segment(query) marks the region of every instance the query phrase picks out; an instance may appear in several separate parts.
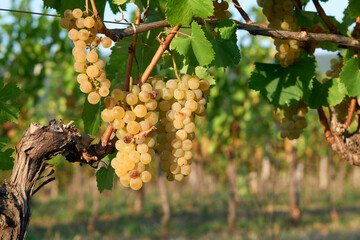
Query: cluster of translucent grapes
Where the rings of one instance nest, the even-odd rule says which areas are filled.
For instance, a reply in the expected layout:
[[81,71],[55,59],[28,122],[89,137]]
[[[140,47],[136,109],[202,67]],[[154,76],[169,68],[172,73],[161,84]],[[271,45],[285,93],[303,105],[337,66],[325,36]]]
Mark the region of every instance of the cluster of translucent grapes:
[[347,120],[349,108],[351,100],[350,97],[346,96],[342,101],[342,102],[335,106],[335,110],[337,114],[337,118],[339,122],[343,123]]
[[104,61],[99,58],[97,50],[99,45],[105,48],[109,48],[112,44],[112,40],[108,37],[104,37],[100,39],[97,35],[104,27],[103,23],[94,16],[86,16],[82,10],[77,8],[73,10],[68,9],[64,13],[64,18],[61,19],[60,23],[61,27],[69,30],[68,37],[73,40],[74,46],[72,53],[76,61],[73,66],[74,70],[79,73],[77,77],[77,80],[80,85],[80,90],[83,92],[88,94],[88,99],[89,103],[94,104],[98,103],[101,97],[105,97],[109,95],[109,90],[111,83],[106,77],[106,72],[102,69],[104,66]]
[[285,105],[284,108],[284,118],[281,119],[281,123],[280,127],[281,131],[281,137],[284,138],[286,137],[291,140],[299,138],[300,134],[302,133],[304,128],[307,126],[307,122],[305,117],[304,117],[308,111],[308,109],[306,105],[301,101],[297,104],[294,104],[289,106]]
[[155,89],[160,91],[160,96],[158,108],[160,118],[157,132],[158,134],[156,138],[157,144],[155,148],[160,154],[160,167],[166,174],[168,181],[181,181],[191,172],[192,154],[191,150],[193,146],[193,140],[195,136],[194,132],[195,128],[194,119],[195,115],[204,115],[205,111],[206,97],[209,91],[209,82],[205,80],[200,80],[197,76],[183,75],[180,81],[175,79],[167,81],[166,83],[161,80],[154,80],[152,83]]
[[[258,5],[263,8],[263,13],[267,18],[270,24],[269,25],[270,28],[286,30],[291,31],[300,31],[298,26],[294,9],[295,5],[293,0],[257,0]],[[289,40],[275,39],[274,43],[278,52],[276,53],[275,58],[279,61],[282,67],[286,67],[294,63],[297,59],[299,55],[299,42],[296,40]]]
[[119,89],[115,89],[111,92],[111,96],[104,99],[105,109],[101,112],[101,117],[103,121],[111,123],[112,127],[116,130],[116,135],[118,139],[115,146],[118,151],[116,156],[110,163],[119,177],[122,185],[137,190],[141,188],[143,184],[150,181],[152,177],[151,173],[147,170],[147,166],[155,156],[154,145],[155,147],[154,131],[151,131],[158,121],[158,116],[154,111],[157,107],[157,101],[155,100],[157,93],[152,90],[151,84],[145,83],[140,87],[136,85],[132,86],[130,91],[126,92]]
[[220,2],[217,0],[213,0],[214,12],[213,16],[209,18],[225,19],[230,18],[231,14],[228,10],[229,5],[228,4],[226,1],[221,0]]
[[332,78],[338,78],[342,69],[343,65],[343,60],[342,58],[338,59],[334,58],[330,60],[331,68],[331,70],[328,70],[326,73],[327,77]]

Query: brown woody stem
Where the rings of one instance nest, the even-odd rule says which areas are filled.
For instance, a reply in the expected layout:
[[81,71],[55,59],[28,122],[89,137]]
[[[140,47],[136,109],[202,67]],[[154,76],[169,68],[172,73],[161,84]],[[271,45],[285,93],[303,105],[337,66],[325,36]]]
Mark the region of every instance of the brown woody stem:
[[246,12],[243,9],[237,0],[230,0],[234,5],[237,10],[238,10],[242,17],[245,21],[248,25],[249,24],[253,23]]
[[337,34],[341,34],[340,32],[330,20],[321,6],[318,0],[313,0],[313,2],[317,10],[317,11],[324,22],[330,31],[332,33]]
[[317,109],[319,118],[324,131],[324,136],[325,134],[326,140],[330,143],[328,144],[333,145],[335,141],[334,137],[331,132],[330,129],[329,124],[322,107],[321,106]]
[[[241,30],[245,30],[254,35],[268,36],[269,37],[283,39],[292,39],[297,40],[303,42],[307,42],[311,43],[316,42],[331,42],[336,43],[340,45],[344,48],[350,48],[359,49],[360,45],[358,40],[352,37],[347,37],[342,35],[322,33],[314,33],[303,31],[299,32],[295,32],[275,29],[267,28],[260,25],[254,24],[248,24],[233,20],[233,22],[237,24],[237,28]],[[147,24],[143,24],[136,27],[136,32],[138,33],[147,31],[159,28],[168,27],[169,25],[166,20],[161,20],[163,21],[159,21]],[[131,28],[121,29],[111,29],[110,32],[118,38],[120,39],[124,37],[130,36],[134,34],[134,30],[131,26]],[[205,19],[205,21],[211,24],[215,24],[220,21],[217,19]],[[203,20],[199,19],[195,19],[200,23],[203,23]]]
[[351,97],[350,105],[348,109],[348,114],[347,118],[345,122],[345,129],[348,129],[350,126],[352,121],[356,106],[357,100],[354,96],[352,99]]
[[146,82],[152,71],[155,67],[157,63],[161,57],[164,52],[169,46],[177,31],[180,29],[181,25],[179,25],[172,28],[172,29],[164,41],[160,42],[160,45],[158,49],[147,68],[145,70],[138,84],[140,85],[140,86]]
[[[127,63],[127,67],[125,75],[125,79],[124,90],[127,91],[129,90],[130,77],[132,69],[134,56],[135,56],[135,51],[137,38],[137,34],[135,32],[133,35],[132,41],[128,49],[129,53],[128,61]],[[140,22],[141,14],[139,8],[137,8],[136,16],[134,22],[134,24],[139,24]]]

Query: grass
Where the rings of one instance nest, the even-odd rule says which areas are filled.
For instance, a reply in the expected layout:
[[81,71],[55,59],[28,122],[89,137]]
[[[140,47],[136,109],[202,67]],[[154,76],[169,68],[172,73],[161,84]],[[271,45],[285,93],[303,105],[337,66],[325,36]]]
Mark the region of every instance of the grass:
[[302,218],[296,226],[291,224],[288,217],[287,194],[280,195],[276,205],[273,211],[265,211],[268,207],[268,203],[260,201],[258,197],[247,195],[242,197],[237,214],[236,230],[230,233],[227,221],[227,191],[223,190],[213,194],[209,194],[201,197],[193,193],[185,192],[177,197],[172,196],[170,200],[171,208],[171,216],[167,232],[162,228],[160,221],[162,214],[161,205],[158,194],[155,188],[151,187],[147,189],[145,200],[145,210],[142,214],[133,210],[134,194],[128,191],[118,189],[100,196],[100,209],[95,232],[89,233],[87,229],[88,221],[91,215],[92,197],[89,195],[85,196],[85,208],[80,210],[77,206],[78,199],[64,193],[55,199],[44,201],[35,197],[32,203],[32,216],[26,240],[53,239],[160,239],[166,237],[170,239],[291,239],[360,239],[360,231],[358,227],[360,223],[360,204],[357,200],[360,194],[351,188],[345,191],[343,199],[336,204],[339,220],[335,222],[330,219],[328,197],[322,192],[318,192],[311,197],[311,202],[307,203],[301,198]]

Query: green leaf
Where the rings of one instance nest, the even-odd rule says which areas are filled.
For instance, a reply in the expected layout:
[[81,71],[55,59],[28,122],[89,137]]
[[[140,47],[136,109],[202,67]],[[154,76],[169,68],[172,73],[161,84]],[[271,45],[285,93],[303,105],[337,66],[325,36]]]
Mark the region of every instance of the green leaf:
[[4,83],[2,79],[0,79],[0,124],[4,124],[3,123],[8,121],[17,122],[18,115],[19,111],[19,106],[20,106],[16,101],[16,100],[19,96],[21,92],[21,91],[15,84],[11,83],[4,85]]
[[349,13],[351,17],[356,18],[358,16],[360,16],[360,5],[358,0],[349,0],[349,4],[348,7]]
[[183,55],[187,58],[190,65],[196,66],[200,65],[201,66],[206,66],[210,64],[215,58],[215,54],[211,44],[206,38],[204,32],[199,24],[193,22],[191,25],[191,37],[178,37],[173,40],[170,46],[172,50],[175,49],[179,54]]
[[237,25],[230,20],[226,19],[220,21],[217,26],[214,30],[216,34],[214,38],[210,31],[210,27],[207,23],[205,30],[206,36],[213,46],[215,53],[215,59],[211,64],[220,67],[225,67],[234,65],[239,63],[240,59],[240,51],[237,42],[236,29],[237,31]]
[[261,95],[276,107],[281,107],[287,104],[292,104],[297,102],[301,99],[308,101],[311,93],[312,83],[312,79],[315,74],[315,60],[313,57],[303,54],[301,54],[297,63],[283,69],[280,65],[276,64],[255,63],[256,68],[253,71],[249,83],[249,88],[260,91]]
[[100,193],[102,193],[105,189],[110,190],[112,190],[113,184],[114,169],[110,166],[108,168],[104,167],[101,167],[96,173],[97,186]]
[[[321,27],[324,31],[329,31],[326,25],[318,14],[317,12],[313,12],[300,10],[296,10],[296,16],[298,23],[299,26],[306,28],[313,28],[315,24],[317,27]],[[330,21],[331,21],[342,34],[346,35],[347,33],[348,28],[352,23],[352,21],[348,19],[342,23],[338,22],[334,16],[328,16]]]
[[340,103],[346,95],[347,93],[346,89],[344,85],[340,80],[341,79],[337,78],[335,79],[330,79],[324,83],[323,84],[318,81],[319,80],[314,79],[313,84],[313,86],[311,94],[310,99],[307,103],[310,108],[316,109],[321,106],[334,106]]
[[342,83],[344,83],[350,97],[360,96],[360,78],[359,63],[359,59],[357,58],[352,58],[345,61],[344,65],[340,74],[340,79]]
[[208,81],[209,81],[210,85],[215,84],[215,80],[214,76],[209,73],[207,68],[201,67],[202,66],[197,66],[195,69],[195,75],[199,77],[200,79],[204,79]]
[[167,19],[170,25],[173,26],[181,24],[184,25],[189,25],[195,15],[196,16],[201,18],[205,18],[213,15],[213,10],[214,12],[212,0],[168,0],[166,10]]
[[86,133],[88,133],[93,136],[97,133],[101,124],[101,113],[100,102],[97,104],[90,104],[86,98],[84,105],[83,111],[82,113],[82,117],[84,124],[84,129]]
[[14,154],[14,149],[10,148],[8,148],[3,151],[1,151],[6,145],[8,141],[6,139],[2,138],[0,140],[0,170],[11,170],[13,167],[14,162],[14,158],[12,156],[13,152]]

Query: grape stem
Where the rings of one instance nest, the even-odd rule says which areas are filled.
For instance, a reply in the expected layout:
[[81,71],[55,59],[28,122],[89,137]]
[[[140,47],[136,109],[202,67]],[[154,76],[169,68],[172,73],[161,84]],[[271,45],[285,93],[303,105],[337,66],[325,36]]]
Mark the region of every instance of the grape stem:
[[354,96],[352,99],[351,97],[350,105],[348,109],[348,114],[347,118],[345,122],[345,129],[348,129],[350,126],[352,121],[356,106],[357,100]]
[[[119,41],[118,40],[118,38],[112,34],[111,33],[106,27],[101,18],[98,12],[96,7],[95,2],[94,0],[90,0],[93,11],[93,13],[96,17],[98,20],[102,22],[104,27],[98,31],[100,31],[100,33],[104,34],[108,37],[110,38],[115,42]],[[87,14],[88,12],[88,6],[87,8]]]
[[320,106],[317,110],[320,121],[323,128],[324,134],[326,138],[326,139],[330,145],[333,145],[335,142],[334,136],[332,134],[330,130],[329,124],[322,107]]
[[[134,33],[133,36],[132,41],[129,46],[128,49],[129,56],[128,57],[127,67],[125,75],[125,80],[124,89],[125,91],[129,91],[130,80],[131,70],[132,72],[133,60],[135,55],[135,51],[137,38],[137,34]],[[139,8],[137,8],[136,15],[134,22],[134,24],[139,24],[140,22],[141,14]]]
[[237,0],[228,0],[233,3],[235,7],[239,12],[244,20],[245,20],[246,24],[250,24],[253,23],[246,12],[243,9]]
[[171,52],[168,48],[168,52],[170,53],[172,59],[174,71],[177,78],[180,83],[181,81],[181,79],[178,73],[177,67],[174,56],[173,55],[172,50]]
[[140,86],[146,82],[151,73],[155,67],[157,63],[160,59],[165,50],[167,50],[169,46],[177,31],[180,29],[181,25],[178,25],[173,28],[165,39],[165,40],[161,42],[159,47],[155,54],[150,63],[145,70],[138,84]]
[[[360,48],[359,41],[355,38],[341,35],[325,33],[314,33],[303,31],[297,32],[275,29],[267,28],[257,24],[250,24],[242,23],[235,20],[231,20],[237,25],[237,29],[241,30],[245,30],[254,35],[268,36],[269,37],[283,39],[290,39],[297,40],[301,42],[307,42],[311,43],[316,42],[331,42],[339,44],[343,48],[351,48],[358,49]],[[163,21],[159,21],[146,24],[142,24],[135,27],[137,33],[145,32],[147,31],[170,26],[166,20],[161,20]],[[130,36],[134,34],[134,27],[123,29],[110,29],[111,34],[115,35],[118,40]],[[218,23],[221,19],[205,19],[195,18],[194,20],[201,24],[205,22],[212,24]]]
[[318,0],[313,0],[313,2],[316,8],[319,15],[322,19],[330,31],[332,33],[342,35],[341,33],[336,27],[330,20],[321,6]]
[[86,14],[88,17],[89,13],[89,7],[88,0],[85,1],[86,9]]
[[110,137],[111,137],[111,135],[114,131],[114,130],[111,125],[110,123],[109,123],[105,131],[102,136],[98,145],[102,147],[106,147],[108,145]]

